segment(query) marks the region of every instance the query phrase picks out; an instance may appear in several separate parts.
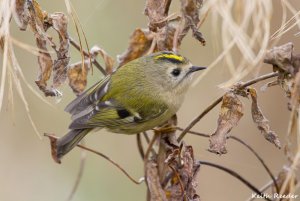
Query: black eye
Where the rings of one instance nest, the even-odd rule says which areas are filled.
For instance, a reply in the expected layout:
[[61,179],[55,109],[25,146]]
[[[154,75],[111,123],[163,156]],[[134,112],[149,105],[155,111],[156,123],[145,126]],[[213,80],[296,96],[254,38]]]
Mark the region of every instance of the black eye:
[[176,76],[180,75],[181,71],[181,70],[177,68],[175,69],[171,72],[172,74],[172,75]]

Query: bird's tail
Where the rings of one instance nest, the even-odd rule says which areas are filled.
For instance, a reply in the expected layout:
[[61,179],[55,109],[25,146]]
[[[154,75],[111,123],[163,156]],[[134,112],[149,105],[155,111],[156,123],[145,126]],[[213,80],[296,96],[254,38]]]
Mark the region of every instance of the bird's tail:
[[60,138],[56,141],[56,154],[55,152],[56,158],[54,158],[56,162],[60,163],[60,159],[66,154],[74,148],[82,139],[85,135],[89,133],[92,129],[73,129],[75,130],[70,130],[67,134]]

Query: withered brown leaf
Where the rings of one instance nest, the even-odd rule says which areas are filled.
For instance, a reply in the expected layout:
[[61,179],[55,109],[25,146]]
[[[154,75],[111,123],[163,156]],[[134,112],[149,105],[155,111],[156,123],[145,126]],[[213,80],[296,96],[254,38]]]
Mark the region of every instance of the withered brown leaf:
[[174,161],[171,167],[171,163],[170,165],[170,169],[173,165],[174,166],[173,171],[178,171],[174,175],[171,181],[169,186],[165,189],[167,196],[168,200],[186,200],[182,198],[189,198],[189,200],[197,201],[201,201],[200,200],[199,194],[198,196],[196,192],[197,184],[197,175],[200,169],[200,163],[199,163],[194,159],[194,155],[192,146],[187,146],[183,145],[182,152],[177,155],[178,156],[171,161]]
[[26,30],[27,27],[30,19],[30,14],[28,8],[28,0],[16,0],[13,14],[14,19],[18,26],[21,30]]
[[149,22],[148,26],[151,31],[155,32],[159,29],[165,26],[166,24],[165,18],[167,17],[170,5],[171,4],[171,0],[163,0],[159,1],[155,0],[147,0],[146,3],[144,13],[147,17],[148,15]]
[[63,13],[59,12],[55,12],[57,13],[50,14],[48,18],[48,22],[52,25],[53,29],[57,31],[59,38],[59,47],[57,50],[55,45],[53,48],[56,52],[57,56],[57,58],[54,62],[53,71],[53,87],[56,88],[58,87],[66,80],[67,76],[67,70],[70,58],[69,47],[70,46],[68,33],[67,30],[68,20],[67,16]]
[[181,9],[185,22],[183,29],[179,39],[181,41],[183,36],[184,37],[187,33],[189,29],[191,29],[193,33],[193,37],[199,41],[203,45],[205,45],[206,42],[201,32],[199,31],[198,30],[198,25],[200,21],[199,16],[199,11],[202,6],[203,2],[203,0],[181,0]]
[[271,64],[275,67],[277,67],[286,72],[288,72],[294,74],[295,72],[295,70],[292,64],[293,50],[293,43],[289,42],[289,43],[282,45],[283,46],[274,47],[266,52],[264,60],[265,63]]
[[156,162],[152,160],[148,160],[145,165],[146,173],[146,180],[151,196],[151,201],[167,201],[167,198],[165,193],[160,183],[157,166]]
[[95,47],[92,47],[90,52],[93,59],[95,59],[95,58],[99,53],[104,60],[106,69],[105,69],[108,74],[111,74],[113,70],[114,60],[106,51],[98,46],[93,46]]
[[79,94],[84,91],[85,88],[87,84],[87,75],[88,71],[90,68],[90,60],[88,59],[87,58],[84,62],[84,67],[82,67],[82,62],[78,62],[69,66],[68,69],[67,75],[69,80],[69,85],[72,89],[74,93],[78,95]]
[[273,70],[279,72],[278,76],[277,81],[265,86],[273,86],[277,83],[284,91],[289,101],[288,104],[288,108],[291,109],[297,104],[299,104],[300,100],[299,93],[300,95],[300,76],[299,72],[300,64],[300,55],[294,52],[294,44],[290,42],[283,45],[276,47],[274,47],[268,51],[265,56],[264,62],[273,65]]
[[117,58],[119,65],[120,66],[121,66],[130,61],[140,57],[146,54],[150,47],[153,39],[153,35],[150,31],[146,29],[142,29],[138,28],[133,33],[130,38],[129,46],[125,52],[120,55],[119,54]]
[[[45,96],[57,96],[61,94],[57,89],[67,78],[67,71],[70,58],[69,53],[69,38],[67,30],[68,20],[67,16],[64,13],[58,12],[52,14],[48,14],[47,12],[42,10],[42,9],[36,0],[29,1],[27,0],[18,0],[15,2],[16,6],[14,13],[15,19],[17,23],[21,30],[25,30],[28,24],[29,24],[36,40],[36,44],[39,49],[38,61],[39,67],[38,77],[36,81],[35,81],[40,90],[44,92]],[[51,26],[58,33],[59,39],[59,43],[58,48],[54,41],[52,41],[52,38],[45,33]],[[53,61],[49,51],[48,50],[47,45],[49,45],[53,48],[56,53],[57,58]],[[50,77],[53,70],[53,82],[51,88],[47,87],[47,83]]]
[[258,105],[257,98],[257,94],[255,89],[251,87],[248,87],[248,90],[251,96],[252,100],[252,105],[251,109],[253,121],[257,124],[258,129],[261,131],[265,138],[265,139],[274,144],[277,148],[281,148],[280,142],[278,137],[275,132],[270,129],[269,121],[266,118],[263,114],[259,106]]
[[232,128],[236,126],[243,115],[243,107],[244,109],[243,103],[239,100],[238,96],[231,91],[230,91],[226,93],[225,93],[223,97],[220,113],[219,112],[218,125],[216,130],[210,137],[210,142],[209,151],[215,153],[219,154],[223,154],[227,153],[226,145],[226,141],[227,135],[231,130]]

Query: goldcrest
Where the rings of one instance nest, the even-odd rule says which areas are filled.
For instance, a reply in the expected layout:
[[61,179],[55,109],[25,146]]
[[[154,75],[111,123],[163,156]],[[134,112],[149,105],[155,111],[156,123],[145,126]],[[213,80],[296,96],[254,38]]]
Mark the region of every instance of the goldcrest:
[[193,66],[188,59],[176,53],[164,51],[141,57],[127,63],[123,66],[119,67],[116,71],[106,77],[84,92],[69,104],[65,110],[72,115],[72,121],[69,127],[70,131],[65,135],[56,141],[56,161],[60,162],[61,157],[63,156],[76,146],[83,137],[95,128],[105,128],[110,131],[115,133],[134,134],[151,129],[162,124],[171,118],[178,110],[181,106],[188,88],[190,86],[193,73],[197,71],[205,69],[205,67],[201,67]]

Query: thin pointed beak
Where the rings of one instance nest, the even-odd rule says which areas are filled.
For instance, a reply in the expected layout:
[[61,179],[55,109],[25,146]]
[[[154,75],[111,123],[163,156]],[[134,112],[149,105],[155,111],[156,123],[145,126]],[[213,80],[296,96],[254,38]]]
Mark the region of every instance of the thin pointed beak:
[[206,67],[203,67],[193,66],[189,68],[189,73],[192,73],[197,71],[206,69]]

